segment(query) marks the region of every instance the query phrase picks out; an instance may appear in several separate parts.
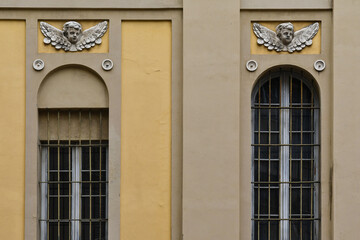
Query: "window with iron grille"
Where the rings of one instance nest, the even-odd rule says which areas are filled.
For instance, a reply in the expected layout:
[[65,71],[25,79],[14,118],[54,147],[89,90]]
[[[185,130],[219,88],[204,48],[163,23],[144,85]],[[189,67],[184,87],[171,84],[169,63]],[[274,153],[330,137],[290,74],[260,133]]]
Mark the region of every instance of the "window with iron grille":
[[107,124],[108,114],[107,110],[40,110],[39,115],[39,127],[40,169],[40,178],[39,182],[41,195],[40,218],[40,240],[82,240],[107,240],[108,164],[108,151]]
[[302,74],[293,70],[284,70],[276,72],[269,73],[260,79],[253,91],[252,100],[252,225],[252,240],[320,240],[320,219],[319,196],[320,192],[319,169],[320,160],[319,151],[320,146],[319,135],[319,120],[320,112],[318,95],[313,81]]

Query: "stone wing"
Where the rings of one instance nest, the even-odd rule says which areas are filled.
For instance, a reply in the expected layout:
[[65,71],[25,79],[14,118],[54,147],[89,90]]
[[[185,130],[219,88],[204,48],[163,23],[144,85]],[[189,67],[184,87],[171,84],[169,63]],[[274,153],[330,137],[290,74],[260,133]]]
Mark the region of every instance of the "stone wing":
[[281,51],[284,47],[284,46],[280,40],[277,37],[275,32],[257,23],[254,23],[253,25],[253,29],[254,33],[258,39],[257,38],[257,42],[259,45],[263,45],[269,49],[267,50],[272,50]]
[[104,21],[84,31],[80,39],[76,44],[76,48],[79,50],[86,48],[88,49],[94,46],[96,45],[94,44],[101,44],[102,40],[101,37],[106,33],[108,26],[108,22],[106,21]]
[[57,50],[61,49],[65,49],[63,50],[68,51],[70,48],[71,44],[62,33],[64,32],[51,25],[45,22],[40,22],[40,29],[42,33],[45,37],[43,41],[44,41],[45,44],[50,44],[56,48]]
[[315,36],[317,33],[319,29],[319,23],[317,22],[315,23],[310,25],[304,28],[299,30],[294,33],[294,37],[292,41],[288,46],[288,51],[291,52],[295,51],[300,51],[307,46],[313,45],[312,44],[312,40]]

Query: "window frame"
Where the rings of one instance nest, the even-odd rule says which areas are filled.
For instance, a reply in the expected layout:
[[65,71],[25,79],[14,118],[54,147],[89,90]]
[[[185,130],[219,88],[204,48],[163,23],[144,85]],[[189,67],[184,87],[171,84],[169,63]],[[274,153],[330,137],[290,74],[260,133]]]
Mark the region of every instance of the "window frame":
[[[280,94],[279,111],[279,141],[280,145],[279,156],[279,219],[279,239],[284,240],[289,239],[292,217],[289,209],[291,209],[291,189],[292,181],[289,177],[290,170],[286,171],[286,169],[290,169],[292,158],[290,155],[290,149],[294,144],[291,143],[291,134],[293,134],[290,126],[292,121],[291,111],[297,108],[291,105],[292,100],[290,99],[291,91],[292,78],[298,79],[301,83],[301,93],[304,84],[311,91],[313,102],[312,108],[313,112],[313,116],[312,120],[314,124],[314,138],[312,147],[316,146],[316,150],[313,149],[314,154],[313,158],[314,168],[314,182],[313,203],[314,221],[315,240],[321,239],[321,208],[320,204],[321,200],[320,170],[321,170],[320,164],[321,160],[320,155],[321,150],[320,145],[320,99],[316,82],[311,76],[303,71],[296,69],[285,67],[272,71],[267,71],[261,76],[254,86],[251,93],[251,156],[251,239],[256,239],[254,235],[255,228],[254,197],[255,186],[254,171],[255,158],[254,149],[256,145],[254,141],[255,125],[255,113],[256,109],[255,104],[255,98],[261,87],[272,79],[279,77]],[[300,109],[307,108],[302,106],[302,94],[301,96],[301,104]],[[257,129],[260,133],[260,124]],[[271,109],[271,107],[263,107],[266,109]],[[300,118],[302,122],[302,110]],[[271,147],[271,142],[267,145]],[[269,134],[272,132],[269,128]],[[270,224],[270,216],[268,221]],[[270,235],[267,236],[270,240]],[[260,101],[258,107],[260,108]],[[260,115],[257,117],[260,119]],[[303,161],[301,156],[301,162]]]

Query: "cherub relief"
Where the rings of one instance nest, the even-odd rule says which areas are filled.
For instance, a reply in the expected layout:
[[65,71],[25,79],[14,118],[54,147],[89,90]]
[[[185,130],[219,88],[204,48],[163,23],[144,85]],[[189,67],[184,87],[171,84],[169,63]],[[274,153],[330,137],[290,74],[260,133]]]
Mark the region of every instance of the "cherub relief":
[[278,52],[283,51],[287,51],[291,53],[295,51],[300,51],[307,46],[312,45],[312,40],[318,32],[319,28],[319,23],[315,23],[308,26],[295,32],[294,31],[294,27],[292,23],[288,22],[279,24],[276,28],[276,33],[273,31],[257,23],[253,23],[253,30],[255,34],[258,39],[257,42],[259,45],[263,45],[268,48],[269,51],[274,50]]
[[40,22],[40,29],[43,35],[45,36],[44,41],[45,44],[50,44],[57,49],[63,49],[66,51],[81,51],[85,48],[89,49],[90,48],[95,46],[95,44],[101,44],[102,40],[101,37],[106,33],[108,24],[106,20],[84,31],[83,32],[81,24],[75,21],[67,21],[63,26],[63,31],[45,22]]

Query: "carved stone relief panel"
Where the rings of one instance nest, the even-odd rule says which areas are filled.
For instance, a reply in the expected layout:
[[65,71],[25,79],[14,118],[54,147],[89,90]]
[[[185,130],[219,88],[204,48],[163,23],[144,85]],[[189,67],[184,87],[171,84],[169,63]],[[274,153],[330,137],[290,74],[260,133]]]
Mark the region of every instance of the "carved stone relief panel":
[[251,50],[252,54],[286,53],[320,54],[320,23],[318,22],[252,22]]
[[[39,21],[39,29],[41,33],[38,40],[42,39],[42,43],[38,43],[39,52],[58,52],[53,49],[73,52],[82,51],[85,49],[89,50],[94,47],[94,49],[98,48],[102,43],[108,28],[108,21],[103,21],[99,23],[88,23],[91,21],[84,21],[87,23],[86,25],[76,21],[62,21],[64,22],[56,21]],[[91,51],[94,52],[107,52],[106,48],[109,46],[105,46],[102,51]],[[106,45],[108,45],[108,38],[106,35]]]

